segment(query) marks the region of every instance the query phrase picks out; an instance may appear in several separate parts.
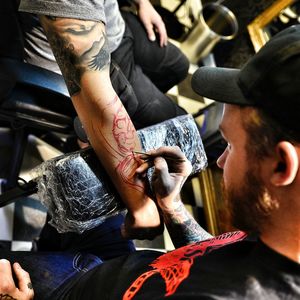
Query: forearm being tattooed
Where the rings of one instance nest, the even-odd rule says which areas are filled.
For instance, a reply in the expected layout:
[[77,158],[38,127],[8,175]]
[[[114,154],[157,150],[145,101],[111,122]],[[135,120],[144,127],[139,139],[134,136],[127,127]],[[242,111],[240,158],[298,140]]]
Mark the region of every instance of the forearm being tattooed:
[[212,237],[212,236],[200,226],[187,210],[184,205],[181,201],[175,201],[179,204],[175,208],[171,209],[163,209],[163,213],[164,221],[166,225],[173,243],[176,248],[195,242],[203,241]]
[[108,43],[105,31],[105,26],[102,22],[98,22],[65,18],[57,18],[41,16],[41,21],[51,46],[67,85],[75,108],[86,132],[90,142],[98,157],[108,173],[124,202],[130,215],[126,230],[133,228],[157,228],[160,224],[160,218],[155,203],[144,192],[146,183],[135,175],[135,170],[138,165],[132,153],[133,150],[140,150],[140,143],[135,129],[123,105],[113,89],[110,79],[110,54],[108,48]]
[[[110,142],[105,135],[102,134],[101,130],[102,126],[101,122],[93,126],[93,130],[99,132],[102,136],[104,142],[104,146],[110,153],[112,155],[116,157],[122,157],[122,158],[116,168],[116,172],[119,174],[123,181],[133,188],[142,193],[144,193],[144,186],[134,181],[135,170],[138,165],[136,160],[133,154],[133,150],[137,147],[136,135],[135,134],[135,129],[128,115],[125,110],[124,106],[119,103],[116,96],[110,105],[114,106],[116,113],[113,120],[112,125],[112,132],[114,139],[116,142],[116,148],[112,147]],[[106,113],[106,109],[102,112],[103,118]]]
[[[107,74],[110,62],[110,55],[108,50],[106,34],[102,23],[97,22],[80,20],[48,17],[44,17],[42,22],[46,30],[48,38],[66,81],[68,88],[77,108],[79,114],[81,114],[84,124],[93,146],[97,151],[97,143],[102,142],[101,156],[109,156],[114,162],[112,166],[120,171],[120,166],[124,160],[128,162],[122,164],[128,168],[129,162],[135,163],[132,156],[132,150],[139,146],[135,129],[128,115],[119,99],[111,89]],[[84,108],[82,103],[77,103],[76,98],[80,98],[81,102],[85,101]],[[88,86],[93,79],[97,86]],[[122,177],[126,182],[124,171]],[[85,86],[85,77],[88,81]],[[97,87],[102,85],[102,89]]]

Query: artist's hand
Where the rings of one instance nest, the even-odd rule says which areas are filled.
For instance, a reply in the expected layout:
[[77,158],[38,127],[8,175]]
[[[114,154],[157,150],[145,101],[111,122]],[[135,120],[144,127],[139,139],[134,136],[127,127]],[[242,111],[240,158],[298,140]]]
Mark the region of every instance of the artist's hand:
[[137,0],[135,1],[138,7],[138,15],[143,24],[144,24],[149,40],[153,41],[157,40],[156,39],[155,31],[158,34],[159,38],[159,43],[161,47],[166,46],[168,41],[168,38],[166,28],[164,23],[161,17],[151,4],[149,0]]
[[[33,299],[34,295],[34,291],[33,291],[31,282],[29,274],[17,263],[13,263],[13,271],[9,261],[5,259],[0,259],[0,299],[9,299],[14,300],[12,299],[23,300],[29,300]],[[14,270],[17,280],[17,285],[15,284],[12,273]]]
[[151,154],[152,158],[140,166],[136,171],[138,173],[143,174],[153,163],[155,168],[152,181],[152,186],[154,190],[158,204],[162,210],[169,209],[173,209],[176,204],[178,200],[181,189],[184,183],[191,172],[192,168],[191,164],[184,155],[178,147],[161,147],[161,148],[147,152],[149,154]]

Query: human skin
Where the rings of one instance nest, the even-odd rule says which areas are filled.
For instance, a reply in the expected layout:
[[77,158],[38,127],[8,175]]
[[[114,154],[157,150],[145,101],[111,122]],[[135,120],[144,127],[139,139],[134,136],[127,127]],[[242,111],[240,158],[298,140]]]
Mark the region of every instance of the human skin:
[[98,157],[111,178],[128,210],[128,212],[122,233],[126,238],[152,239],[163,230],[158,210],[154,201],[145,193],[146,181],[135,175],[135,170],[140,163],[133,155],[132,150],[140,150],[140,145],[136,131],[126,111],[112,86],[109,75],[110,57],[108,50],[104,24],[100,22],[88,21],[73,19],[41,16],[40,18],[48,39],[66,82],[75,108],[86,132],[90,142]]
[[152,186],[165,223],[173,243],[176,248],[211,238],[211,234],[204,230],[187,210],[180,197],[180,193],[183,185],[190,174],[192,169],[191,163],[187,159],[178,147],[161,147],[158,149],[149,151],[148,154],[152,156],[152,159],[142,164],[136,171],[140,175],[144,174],[148,168],[154,166],[154,170],[152,182]]
[[[256,223],[259,222],[258,231],[260,239],[273,250],[278,252],[296,262],[300,263],[300,224],[299,220],[300,210],[299,188],[300,180],[300,174],[299,170],[300,162],[300,147],[299,143],[286,140],[279,140],[276,145],[271,147],[269,153],[266,157],[247,157],[246,146],[251,146],[251,140],[247,140],[247,133],[243,125],[243,121],[254,108],[242,108],[233,105],[225,104],[225,108],[223,117],[220,128],[223,136],[229,145],[217,162],[219,167],[223,169],[223,174],[225,189],[230,190],[242,190],[248,169],[260,170],[258,175],[256,171],[252,175],[258,178],[257,185],[259,184],[260,188],[255,190],[261,191],[257,195],[272,208],[264,212],[262,221],[257,219],[263,216],[253,216],[252,222]],[[257,206],[258,198],[253,196],[252,201],[248,200],[248,205]],[[239,201],[246,199],[240,194]],[[249,208],[248,214],[251,218],[251,212]],[[239,216],[241,221],[244,216]],[[242,210],[238,212],[242,215]],[[256,165],[254,169],[252,165]]]
[[[34,298],[34,293],[31,282],[29,274],[21,267],[19,263],[14,263],[11,267],[11,263],[5,259],[0,259],[0,299],[13,300],[30,300]],[[17,281],[17,285],[13,277],[13,272],[15,276]]]

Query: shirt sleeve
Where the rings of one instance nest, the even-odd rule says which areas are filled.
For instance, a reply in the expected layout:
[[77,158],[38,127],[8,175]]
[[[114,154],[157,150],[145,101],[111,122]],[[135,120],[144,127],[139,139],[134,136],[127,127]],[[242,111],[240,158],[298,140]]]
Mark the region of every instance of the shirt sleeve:
[[80,19],[84,20],[97,21],[101,21],[106,24],[104,5],[103,1],[91,0],[27,0],[21,0],[19,8],[20,11],[32,13],[39,15],[43,15],[60,17]]

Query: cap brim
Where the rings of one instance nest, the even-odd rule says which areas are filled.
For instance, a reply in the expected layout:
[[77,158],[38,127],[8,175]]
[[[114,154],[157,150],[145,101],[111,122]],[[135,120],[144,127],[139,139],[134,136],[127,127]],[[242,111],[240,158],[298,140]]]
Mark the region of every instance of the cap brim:
[[204,97],[220,102],[239,105],[253,105],[253,103],[250,103],[244,96],[237,83],[237,78],[240,71],[239,69],[235,69],[214,67],[200,67],[192,76],[191,84],[194,91],[198,94]]

